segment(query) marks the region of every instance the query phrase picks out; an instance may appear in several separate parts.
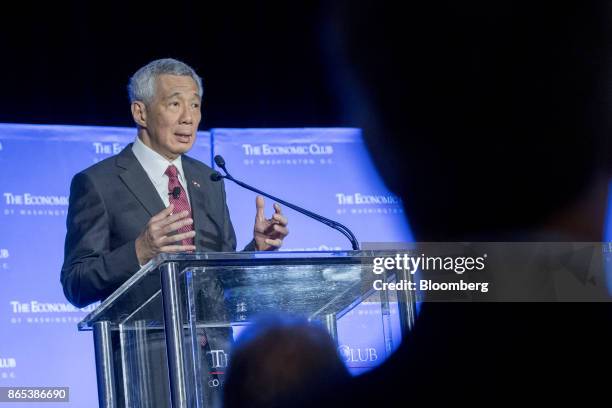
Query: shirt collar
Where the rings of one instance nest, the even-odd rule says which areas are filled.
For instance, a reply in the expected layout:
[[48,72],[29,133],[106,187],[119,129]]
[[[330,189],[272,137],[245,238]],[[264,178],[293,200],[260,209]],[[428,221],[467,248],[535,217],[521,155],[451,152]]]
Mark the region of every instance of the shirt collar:
[[154,183],[158,183],[162,181],[165,175],[166,170],[168,166],[173,165],[177,167],[179,179],[184,182],[184,174],[182,166],[181,154],[174,160],[170,161],[143,143],[137,136],[133,144],[132,149],[134,154],[146,172]]

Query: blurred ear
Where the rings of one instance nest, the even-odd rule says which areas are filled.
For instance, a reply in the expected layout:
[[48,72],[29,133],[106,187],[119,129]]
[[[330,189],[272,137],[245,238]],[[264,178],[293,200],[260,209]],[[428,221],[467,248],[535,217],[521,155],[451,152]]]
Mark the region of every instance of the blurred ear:
[[141,127],[146,127],[146,114],[147,116],[146,106],[143,102],[139,101],[134,101],[131,105],[131,109],[133,118],[136,123]]

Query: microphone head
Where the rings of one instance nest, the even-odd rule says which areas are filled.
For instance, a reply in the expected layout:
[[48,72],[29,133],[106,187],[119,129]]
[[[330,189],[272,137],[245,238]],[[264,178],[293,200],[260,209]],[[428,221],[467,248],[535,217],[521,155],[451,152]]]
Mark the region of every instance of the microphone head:
[[174,187],[171,193],[174,199],[176,199],[180,197],[181,188],[177,186],[178,187]]
[[210,175],[211,180],[216,182],[217,181],[221,180],[223,177],[217,170]]
[[225,161],[221,155],[216,155],[214,158],[216,165],[223,169],[225,169]]

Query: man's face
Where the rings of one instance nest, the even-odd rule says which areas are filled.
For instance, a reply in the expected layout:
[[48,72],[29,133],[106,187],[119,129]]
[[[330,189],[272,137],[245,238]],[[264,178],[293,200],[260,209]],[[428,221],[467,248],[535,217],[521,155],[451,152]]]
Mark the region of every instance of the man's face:
[[195,140],[196,134],[201,118],[201,100],[196,82],[189,76],[161,75],[157,77],[154,99],[146,107],[146,131],[143,135],[143,142],[157,152],[168,159],[173,160],[182,154],[190,150]]

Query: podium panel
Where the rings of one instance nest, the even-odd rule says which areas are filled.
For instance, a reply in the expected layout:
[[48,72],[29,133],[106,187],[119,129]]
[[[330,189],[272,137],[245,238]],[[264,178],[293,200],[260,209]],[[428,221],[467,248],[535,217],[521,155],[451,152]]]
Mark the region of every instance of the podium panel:
[[[268,252],[162,254],[141,269],[79,324],[79,330],[94,330],[99,399],[101,407],[220,407],[226,367],[230,359],[233,338],[240,329],[262,314],[281,313],[301,316],[326,328],[332,337],[337,341],[337,320],[365,300],[379,304],[381,309],[379,330],[389,353],[395,348],[398,336],[392,333],[390,305],[397,303],[402,330],[409,330],[414,321],[415,302],[410,292],[400,293],[372,290],[373,281],[382,277],[372,273],[373,257],[386,255],[380,251],[340,251],[336,252]],[[364,327],[361,336],[371,335],[372,327]],[[395,276],[382,276],[392,281]],[[359,332],[353,331],[352,336],[360,336]]]

